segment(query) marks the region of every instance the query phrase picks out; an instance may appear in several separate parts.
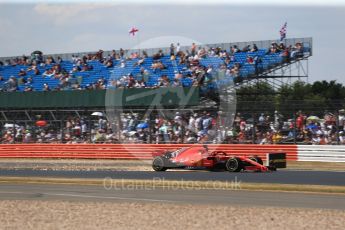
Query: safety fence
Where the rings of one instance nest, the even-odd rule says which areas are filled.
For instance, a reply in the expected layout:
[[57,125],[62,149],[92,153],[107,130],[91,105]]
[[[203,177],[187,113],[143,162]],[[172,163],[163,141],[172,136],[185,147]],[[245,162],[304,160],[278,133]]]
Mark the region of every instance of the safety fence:
[[[178,144],[97,144],[2,144],[0,147],[0,158],[72,158],[95,159],[152,159],[152,153],[164,150],[173,150],[185,147],[198,146],[202,145]],[[222,151],[230,155],[256,155],[265,159],[267,153],[274,152],[286,152],[288,160],[297,160],[297,145],[259,145],[225,144],[212,144],[207,145],[210,151]]]

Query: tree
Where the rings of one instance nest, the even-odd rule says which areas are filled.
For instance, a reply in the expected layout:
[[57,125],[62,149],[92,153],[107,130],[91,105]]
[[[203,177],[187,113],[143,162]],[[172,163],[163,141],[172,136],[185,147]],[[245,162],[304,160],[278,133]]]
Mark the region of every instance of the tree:
[[261,111],[259,110],[268,111],[274,109],[274,101],[276,92],[275,91],[272,87],[272,86],[267,83],[258,82],[257,84],[249,86],[244,86],[239,89],[236,93],[237,97],[237,110],[244,111]]
[[316,115],[322,116],[325,111],[336,112],[336,111],[345,107],[345,88],[342,84],[335,81],[317,81],[311,84],[300,81],[297,81],[292,84],[283,86],[278,90],[274,90],[268,83],[258,83],[255,85],[249,86],[245,86],[238,90],[237,93],[238,109],[245,111],[267,112],[268,111],[273,112],[273,110],[278,110],[286,116],[291,117],[294,112],[301,110],[306,113],[312,113]]

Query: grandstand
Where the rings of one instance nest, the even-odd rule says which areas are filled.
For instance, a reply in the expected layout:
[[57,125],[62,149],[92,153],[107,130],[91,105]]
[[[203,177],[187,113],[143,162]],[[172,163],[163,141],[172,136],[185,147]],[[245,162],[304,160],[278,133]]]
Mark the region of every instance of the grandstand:
[[[164,55],[159,59],[166,68],[162,70],[154,71],[151,67],[154,61],[152,55],[158,50],[154,49],[150,49],[146,51],[150,56],[146,58],[142,65],[135,65],[140,58],[134,58],[125,60],[126,67],[122,68],[119,66],[123,59],[113,60],[113,67],[108,67],[98,60],[88,60],[87,64],[90,69],[86,71],[80,71],[72,72],[75,65],[72,60],[73,55],[81,57],[88,53],[72,54],[50,55],[43,56],[44,59],[51,55],[56,61],[60,57],[64,60],[60,62],[61,69],[70,74],[67,84],[62,85],[60,78],[49,76],[51,77],[44,76],[44,72],[52,68],[58,63],[42,64],[37,65],[39,74],[34,74],[34,70],[30,69],[25,75],[24,80],[31,76],[32,82],[19,82],[16,91],[24,91],[25,87],[29,87],[36,91],[42,91],[46,83],[50,89],[69,90],[73,89],[72,85],[77,84],[82,90],[95,83],[100,79],[104,79],[108,84],[106,88],[111,87],[110,82],[111,79],[118,79],[127,74],[131,74],[135,77],[139,75],[141,67],[149,71],[149,78],[145,83],[147,87],[154,87],[158,85],[159,78],[163,75],[167,75],[170,81],[174,81],[174,75],[175,71],[182,71],[185,76],[188,73],[186,64],[178,64],[181,58],[177,56],[175,60],[171,60],[170,55],[166,52],[167,48],[162,48]],[[309,37],[299,39],[286,39],[284,46],[295,46],[296,43],[302,43],[303,50],[299,50],[290,61],[283,60],[283,51],[268,53],[270,45],[279,41],[266,41],[205,45],[209,48],[219,48],[230,52],[230,47],[244,47],[249,45],[257,44],[258,50],[254,52],[238,52],[234,53],[230,61],[225,68],[230,69],[240,63],[240,68],[239,73],[229,76],[237,82],[249,81],[256,79],[269,79],[301,77],[307,76],[307,73],[301,64],[305,60],[312,55],[312,41]],[[2,63],[10,64],[2,66],[0,70],[0,76],[4,77],[0,84],[0,90],[7,91],[9,87],[8,81],[11,76],[18,78],[18,73],[22,70],[27,70],[29,65],[19,64],[13,64],[10,60],[14,60],[22,57],[12,57],[8,58],[1,58]],[[225,57],[213,56],[200,59],[200,66],[219,68],[225,62]],[[180,81],[182,87],[190,87],[193,83],[192,79],[184,76]],[[215,79],[208,87],[216,87],[226,83],[228,79]],[[299,74],[294,76],[291,75],[291,69],[296,62]],[[259,58],[260,62],[256,64],[248,63],[248,57]],[[112,52],[104,52],[104,58]],[[187,46],[181,50],[188,50]],[[129,53],[134,51],[127,51]]]
[[[211,113],[206,115],[215,118],[218,111],[226,111],[218,105],[222,102],[224,107],[237,103],[232,93],[219,96],[219,92],[230,92],[244,85],[264,81],[275,87],[291,82],[293,78],[300,79],[308,76],[308,59],[312,54],[312,38],[307,38],[286,39],[282,44],[275,40],[235,43],[228,43],[200,45],[200,49],[193,53],[189,47],[181,47],[181,51],[172,55],[170,48],[158,48],[144,50],[143,55],[139,55],[140,50],[127,50],[105,51],[67,54],[44,55],[39,51],[33,52],[30,57],[1,57],[0,78],[0,121],[3,127],[18,124],[21,128],[21,139],[25,132],[35,133],[43,131],[34,129],[36,120],[46,120],[49,124],[44,132],[55,135],[54,141],[65,141],[65,135],[70,135],[71,130],[66,131],[66,123],[78,120],[80,130],[82,123],[87,123],[87,137],[83,136],[78,142],[88,140],[92,142],[93,136],[99,135],[100,126],[98,117],[90,116],[93,112],[105,113],[106,100],[110,93],[111,97],[114,101],[112,105],[116,110],[120,110],[121,114],[116,115],[122,123],[128,114],[136,115],[135,120],[140,123],[147,119],[154,123],[157,113],[153,113],[149,117],[145,117],[142,112],[152,105],[153,98],[149,96],[140,97],[133,101],[123,99],[143,93],[147,95],[160,95],[162,99],[158,102],[161,109],[177,111],[190,111],[183,115],[190,117],[194,113],[205,116],[207,110]],[[116,140],[121,139],[122,124],[116,124]],[[194,91],[187,101],[183,96],[175,96],[190,91]],[[151,136],[144,141],[152,143],[155,137]],[[12,138],[10,142],[15,142],[17,138]],[[222,113],[225,117],[231,114]],[[133,127],[128,131],[134,131]]]

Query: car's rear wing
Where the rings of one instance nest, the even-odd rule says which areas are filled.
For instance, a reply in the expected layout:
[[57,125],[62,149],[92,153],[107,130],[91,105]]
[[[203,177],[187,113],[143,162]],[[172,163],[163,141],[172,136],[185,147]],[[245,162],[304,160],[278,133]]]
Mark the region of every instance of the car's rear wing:
[[274,153],[267,153],[266,158],[266,166],[270,168],[286,168],[287,164],[286,157],[286,153],[278,152]]

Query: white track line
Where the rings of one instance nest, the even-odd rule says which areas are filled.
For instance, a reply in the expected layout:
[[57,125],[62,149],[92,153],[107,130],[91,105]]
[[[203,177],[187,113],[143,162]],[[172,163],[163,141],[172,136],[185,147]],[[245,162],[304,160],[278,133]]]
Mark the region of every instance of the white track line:
[[[144,198],[134,198],[130,197],[126,198],[127,197],[106,196],[85,195],[61,193],[38,193],[44,196],[53,196],[70,197],[87,198],[106,199],[122,200],[141,201],[160,202],[165,202],[174,203],[177,201],[167,200],[154,199]],[[15,192],[10,191],[8,192],[4,191],[0,191],[0,194],[13,194],[30,195],[34,195],[35,193]]]

